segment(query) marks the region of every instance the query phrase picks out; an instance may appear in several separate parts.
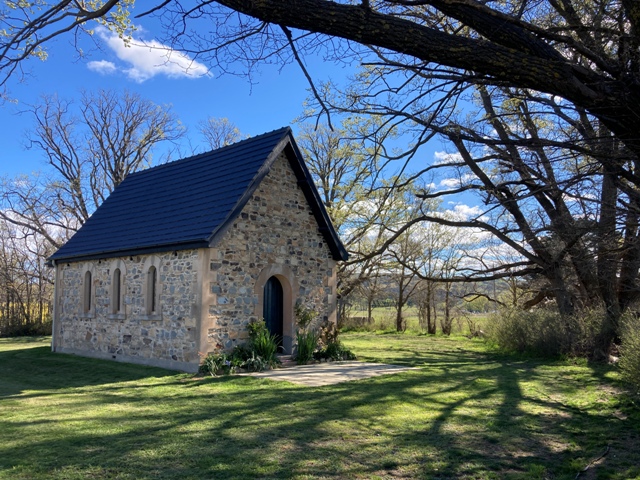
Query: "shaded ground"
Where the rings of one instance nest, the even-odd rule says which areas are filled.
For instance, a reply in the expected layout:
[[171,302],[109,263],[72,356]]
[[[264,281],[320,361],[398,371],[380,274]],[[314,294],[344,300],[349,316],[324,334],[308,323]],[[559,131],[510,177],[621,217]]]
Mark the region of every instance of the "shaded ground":
[[362,359],[419,368],[400,373],[321,387],[310,387],[246,376],[199,379],[165,370],[52,354],[47,347],[0,340],[0,479],[125,479],[294,478],[571,479],[609,446],[609,453],[580,477],[584,478],[640,479],[640,416],[637,407],[622,393],[615,368],[568,361],[551,362],[495,355],[481,341],[396,335],[350,334],[342,339]]

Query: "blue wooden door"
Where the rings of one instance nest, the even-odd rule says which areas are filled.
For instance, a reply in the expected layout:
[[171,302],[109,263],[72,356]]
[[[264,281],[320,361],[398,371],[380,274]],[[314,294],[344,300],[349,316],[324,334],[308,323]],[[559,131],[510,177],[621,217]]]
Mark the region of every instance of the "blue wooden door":
[[281,283],[276,277],[272,276],[267,281],[264,288],[264,298],[263,315],[267,328],[271,334],[277,335],[279,345],[282,345],[283,329],[283,289]]

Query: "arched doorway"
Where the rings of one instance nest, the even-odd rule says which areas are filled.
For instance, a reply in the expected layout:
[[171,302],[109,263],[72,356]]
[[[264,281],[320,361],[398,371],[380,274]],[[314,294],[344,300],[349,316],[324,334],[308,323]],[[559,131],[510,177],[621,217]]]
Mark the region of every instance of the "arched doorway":
[[283,335],[284,305],[284,301],[283,288],[281,283],[275,276],[271,276],[264,285],[263,306],[263,315],[267,328],[271,334],[277,334],[279,346],[282,346]]

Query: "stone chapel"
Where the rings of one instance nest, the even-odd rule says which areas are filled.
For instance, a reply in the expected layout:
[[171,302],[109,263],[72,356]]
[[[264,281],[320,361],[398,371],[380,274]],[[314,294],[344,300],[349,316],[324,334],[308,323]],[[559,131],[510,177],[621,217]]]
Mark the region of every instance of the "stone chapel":
[[248,340],[247,323],[264,318],[270,331],[281,336],[284,353],[292,353],[295,336],[294,306],[298,301],[320,313],[316,321],[336,321],[336,262],[346,260],[347,254],[321,201],[289,127],[283,128],[209,152],[130,174],[67,243],[48,259],[55,269],[52,351],[196,372],[203,354],[229,349]]

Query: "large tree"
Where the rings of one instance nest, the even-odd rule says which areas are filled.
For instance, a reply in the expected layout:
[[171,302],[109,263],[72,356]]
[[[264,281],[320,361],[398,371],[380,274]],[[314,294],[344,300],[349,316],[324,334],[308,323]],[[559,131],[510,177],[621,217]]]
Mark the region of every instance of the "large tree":
[[44,173],[14,178],[3,178],[0,184],[0,218],[21,228],[26,232],[43,237],[56,249],[83,224],[108,195],[128,174],[151,165],[153,149],[160,143],[173,141],[183,134],[183,129],[169,107],[160,106],[135,94],[100,91],[82,94],[78,105],[54,96],[44,97],[41,102],[30,109],[35,125],[28,135],[28,146],[42,152],[48,170]]
[[[252,64],[266,57],[283,58],[282,45],[297,44],[296,53],[318,48],[319,43],[333,49],[332,36],[363,45],[374,46],[406,57],[401,64],[424,70],[443,66],[448,74],[455,74],[462,80],[527,88],[560,96],[586,109],[597,117],[633,151],[639,154],[640,106],[639,62],[640,32],[640,9],[634,0],[596,0],[588,2],[567,0],[484,2],[472,0],[388,0],[353,2],[335,2],[327,0],[298,0],[294,2],[237,0],[202,1],[186,4],[176,0],[153,4],[149,11],[163,16],[168,22],[167,34],[176,46],[182,46],[221,66],[238,61]],[[90,28],[89,20],[102,21],[121,31],[128,26],[127,8],[134,2],[113,0],[91,3],[67,0],[58,2],[5,2],[1,19],[3,33],[0,45],[1,67],[8,76],[27,57],[40,54],[50,37],[78,28]],[[201,33],[190,27],[203,20],[209,33]],[[233,16],[234,10],[244,16]],[[358,49],[346,44],[345,49]]]
[[[638,234],[640,143],[640,8],[635,0],[524,0],[502,1],[449,0],[364,0],[360,2],[317,0],[278,1],[224,0],[188,3],[161,1],[144,14],[158,15],[165,21],[165,41],[225,71],[249,71],[260,62],[297,61],[306,72],[304,55],[322,53],[325,58],[341,62],[357,61],[365,66],[355,83],[336,104],[343,111],[364,112],[384,118],[383,126],[402,124],[416,135],[409,157],[436,131],[453,142],[472,178],[471,184],[492,206],[490,222],[478,217],[466,225],[485,228],[521,254],[523,260],[504,271],[510,276],[515,268],[545,276],[562,312],[571,312],[579,300],[596,297],[606,305],[608,320],[603,333],[605,347],[616,334],[619,315],[637,295]],[[29,55],[42,55],[40,50],[49,38],[99,18],[121,31],[127,27],[126,3],[113,0],[93,7],[72,1],[47,3],[12,2],[1,18],[3,29],[0,68],[9,75]],[[562,147],[539,136],[517,137],[518,127],[530,133],[540,132],[540,124],[521,123],[515,130],[501,122],[493,95],[512,88],[506,97],[537,96],[568,129],[569,135],[578,134],[578,147],[567,148],[569,161],[580,158],[571,175],[557,179],[557,162],[544,162],[550,148],[560,152]],[[475,95],[490,92],[482,101],[496,148],[489,159],[470,150],[470,144],[488,146],[466,122],[454,118],[464,93],[472,87]],[[594,185],[598,202],[590,203],[592,195],[575,195],[575,186]],[[321,111],[328,111],[333,100],[312,86]],[[589,207],[584,219],[573,211],[575,205]],[[498,177],[482,167],[494,164]],[[520,112],[515,124],[527,118],[527,112]],[[575,292],[566,285],[577,279]],[[499,267],[487,265],[485,272]],[[523,159],[522,148],[529,148]]]
[[[306,49],[316,51],[320,47],[358,53],[359,45],[375,46],[395,56],[403,67],[455,76],[462,81],[515,86],[561,96],[595,115],[632,151],[640,154],[640,116],[639,50],[640,46],[640,9],[635,1],[518,0],[489,2],[470,0],[363,0],[359,2],[335,2],[327,0],[298,0],[294,2],[238,0],[201,1],[184,4],[177,0],[166,0],[151,6],[149,12],[161,15],[168,22],[166,33],[173,45],[198,54],[200,59],[208,59],[218,66],[227,67],[232,62],[241,62],[250,66],[263,59],[298,58]],[[6,75],[12,75],[26,57],[44,55],[43,48],[51,37],[76,29],[91,29],[90,20],[103,21],[122,33],[129,25],[128,9],[134,2],[122,0],[89,3],[67,0],[58,2],[5,2],[0,22],[3,28],[0,43],[0,67]],[[341,38],[353,43],[336,46],[331,37]],[[282,53],[285,45],[294,46],[294,55]],[[207,30],[198,31],[191,27],[203,21]],[[334,58],[345,58],[344,51],[335,51]]]

